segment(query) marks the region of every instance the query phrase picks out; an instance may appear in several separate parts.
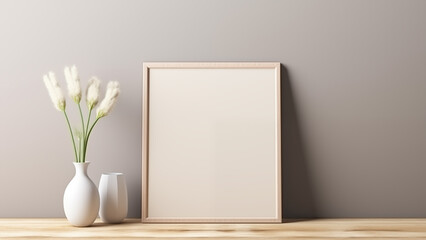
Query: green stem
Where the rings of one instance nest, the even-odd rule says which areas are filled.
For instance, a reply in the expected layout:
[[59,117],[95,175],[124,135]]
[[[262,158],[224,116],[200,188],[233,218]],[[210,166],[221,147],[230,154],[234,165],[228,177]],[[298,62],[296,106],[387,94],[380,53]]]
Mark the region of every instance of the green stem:
[[101,118],[96,118],[95,122],[93,124],[88,132],[86,139],[85,146],[86,144],[86,149],[87,147],[88,141],[91,133],[94,127],[99,120]]
[[80,161],[82,158],[82,162],[85,162],[85,159],[83,154],[84,152],[84,139],[79,138],[80,150],[79,152],[80,156]]
[[78,159],[80,160],[81,158],[81,138],[80,138],[77,136],[78,141],[77,148]]
[[81,159],[83,163],[85,162],[85,158],[84,154],[85,150],[85,144],[83,143],[87,142],[85,140],[85,129],[84,120],[82,112],[80,103],[78,103],[78,107],[79,109],[80,115],[82,126],[82,131],[83,131],[82,133],[83,137],[82,141],[83,145],[79,145],[81,146],[81,152],[83,153],[80,157],[80,161]]
[[[85,160],[87,149],[88,138],[86,134],[88,133],[86,132],[82,134],[84,134],[84,144],[83,159]],[[93,108],[91,107],[89,107],[89,111],[87,123],[86,128],[86,130],[88,130],[90,122],[91,114]]]
[[84,120],[81,108],[80,103],[78,103],[78,106],[80,114],[81,120],[83,131],[83,136],[85,133],[85,129]]
[[[87,130],[89,127],[90,121],[92,109],[92,107],[90,107],[89,110],[88,118],[86,128]],[[87,132],[86,133],[85,131],[84,136],[87,137]]]
[[63,112],[65,116],[69,129],[71,136],[74,150],[75,154],[76,162],[80,162],[78,160],[78,157],[76,148],[74,138],[71,127],[68,117],[65,111],[65,109]]

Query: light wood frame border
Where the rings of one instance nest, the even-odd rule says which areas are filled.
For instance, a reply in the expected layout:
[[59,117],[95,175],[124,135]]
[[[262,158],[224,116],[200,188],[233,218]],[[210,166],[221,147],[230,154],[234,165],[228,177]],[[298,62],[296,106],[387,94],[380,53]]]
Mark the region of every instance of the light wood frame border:
[[[282,223],[281,170],[281,88],[280,84],[281,80],[280,72],[281,64],[277,62],[145,62],[143,65],[143,79],[142,130],[142,192],[141,221],[144,223]],[[276,172],[277,180],[276,178],[277,210],[276,218],[258,219],[260,218],[238,218],[232,219],[228,218],[224,219],[212,218],[168,219],[153,219],[148,217],[148,188],[149,142],[149,73],[150,69],[163,69],[205,69],[248,68],[271,68],[275,70],[276,74],[276,114],[275,118],[276,124]]]

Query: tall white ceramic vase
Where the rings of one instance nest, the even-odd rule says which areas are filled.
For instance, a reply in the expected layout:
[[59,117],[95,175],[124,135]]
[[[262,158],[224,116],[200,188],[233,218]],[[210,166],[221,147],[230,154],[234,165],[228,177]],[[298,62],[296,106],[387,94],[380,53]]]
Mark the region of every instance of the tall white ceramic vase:
[[102,174],[99,185],[100,201],[100,209],[99,214],[103,222],[108,223],[118,223],[122,221],[127,215],[128,209],[128,204],[127,187],[125,178],[124,174],[120,173],[106,173]]
[[75,170],[75,175],[68,185],[65,190],[63,201],[64,208],[65,214],[68,220],[72,225],[81,227],[86,226],[90,226],[95,220],[98,215],[99,208],[100,202],[99,193],[97,188],[87,174],[87,169],[90,162],[80,163],[74,162]]

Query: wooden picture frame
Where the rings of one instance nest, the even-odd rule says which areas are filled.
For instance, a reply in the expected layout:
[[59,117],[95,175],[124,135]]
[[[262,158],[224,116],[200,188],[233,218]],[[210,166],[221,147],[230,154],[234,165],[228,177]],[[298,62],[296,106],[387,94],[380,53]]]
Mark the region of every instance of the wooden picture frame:
[[281,222],[281,150],[280,87],[280,63],[150,63],[143,63],[142,181],[142,223],[178,223],[201,222],[256,223]]

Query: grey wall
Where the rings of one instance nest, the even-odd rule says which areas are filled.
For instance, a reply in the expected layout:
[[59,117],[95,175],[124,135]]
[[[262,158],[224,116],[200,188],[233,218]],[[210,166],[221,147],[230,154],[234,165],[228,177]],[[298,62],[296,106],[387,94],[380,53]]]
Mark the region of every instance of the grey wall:
[[[102,171],[121,171],[127,175],[130,198],[129,217],[140,216],[141,168],[141,82],[143,61],[277,61],[283,64],[283,203],[284,217],[426,217],[426,211],[426,9],[426,1],[366,0],[281,1],[243,0],[154,0],[136,1],[108,0],[40,1],[2,0],[0,4],[0,204],[0,217],[63,217],[62,202],[63,191],[74,174],[72,163],[73,153],[63,116],[53,108],[41,79],[41,75],[53,69],[63,81],[62,69],[65,65],[77,64],[84,84],[91,75],[96,75],[104,81],[117,80],[121,82],[122,94],[113,113],[101,121],[93,132],[88,153],[90,175],[97,184]],[[73,115],[74,123],[78,124],[77,116]],[[69,109],[76,109],[69,101]]]

